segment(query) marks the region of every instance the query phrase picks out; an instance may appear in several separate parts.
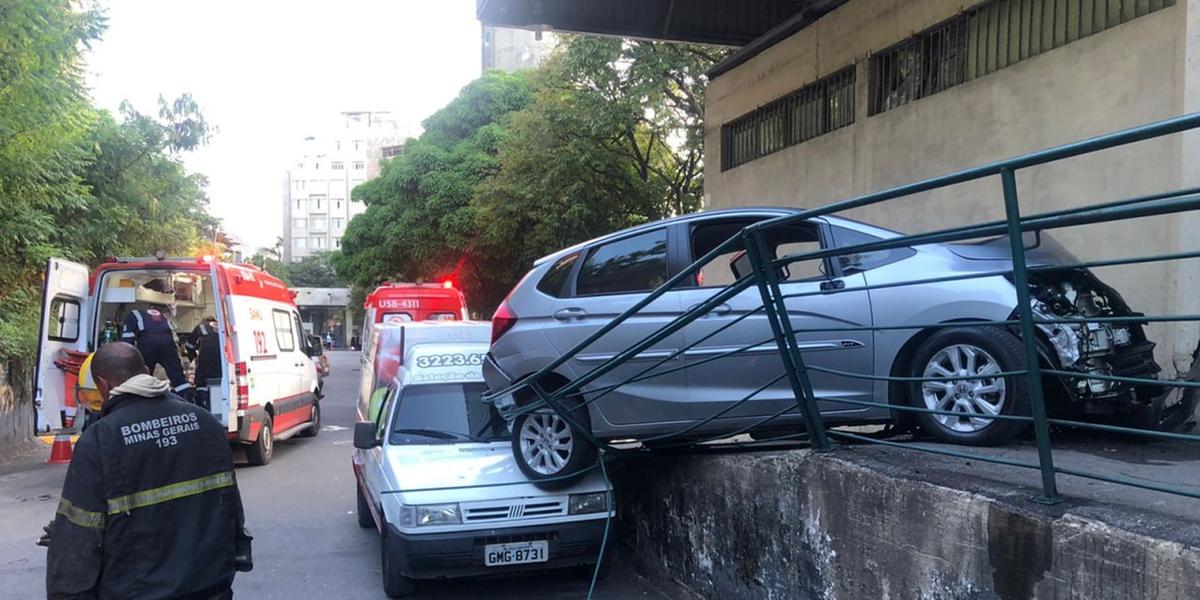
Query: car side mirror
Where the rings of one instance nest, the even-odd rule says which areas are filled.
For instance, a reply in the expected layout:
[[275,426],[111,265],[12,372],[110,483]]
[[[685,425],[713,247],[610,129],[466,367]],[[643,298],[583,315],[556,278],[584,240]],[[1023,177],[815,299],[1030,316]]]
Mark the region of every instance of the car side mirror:
[[381,445],[381,441],[376,435],[376,427],[374,423],[368,422],[359,422],[355,424],[354,430],[353,443],[355,448],[366,450]]
[[318,336],[308,336],[307,353],[308,356],[315,358],[323,355],[323,344]]

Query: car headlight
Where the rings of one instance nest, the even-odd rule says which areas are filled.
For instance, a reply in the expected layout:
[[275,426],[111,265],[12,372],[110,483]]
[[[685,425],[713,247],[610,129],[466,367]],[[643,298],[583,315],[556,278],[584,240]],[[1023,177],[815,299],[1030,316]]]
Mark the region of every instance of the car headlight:
[[415,525],[420,526],[454,524],[461,524],[461,515],[458,504],[448,504],[420,505],[415,506]]
[[569,498],[569,514],[574,515],[600,512],[604,512],[608,510],[608,496],[607,492],[597,492],[599,493],[577,494],[572,494]]

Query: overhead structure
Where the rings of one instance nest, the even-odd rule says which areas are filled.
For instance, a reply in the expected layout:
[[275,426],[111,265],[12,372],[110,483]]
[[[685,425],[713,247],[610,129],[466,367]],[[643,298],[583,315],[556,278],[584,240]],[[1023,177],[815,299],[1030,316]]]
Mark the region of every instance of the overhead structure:
[[539,30],[553,30],[648,39],[690,42],[745,47],[765,36],[787,35],[810,24],[822,15],[842,4],[844,0],[508,0],[477,0],[477,16],[484,25]]

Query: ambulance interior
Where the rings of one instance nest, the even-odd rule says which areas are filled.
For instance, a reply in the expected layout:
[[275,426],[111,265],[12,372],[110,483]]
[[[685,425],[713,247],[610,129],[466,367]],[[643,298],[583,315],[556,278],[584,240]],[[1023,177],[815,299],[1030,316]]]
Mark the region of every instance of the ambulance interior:
[[[98,312],[91,338],[93,349],[100,345],[105,329],[110,326],[116,329],[118,340],[126,317],[132,309],[160,308],[165,306],[173,308],[169,317],[174,328],[182,364],[190,381],[196,366],[184,350],[184,344],[193,329],[207,317],[216,317],[216,298],[211,275],[205,271],[158,270],[137,270],[133,271],[111,271],[103,275],[99,283]],[[160,366],[155,373],[158,378],[167,379]],[[203,387],[205,383],[199,382],[196,387]]]

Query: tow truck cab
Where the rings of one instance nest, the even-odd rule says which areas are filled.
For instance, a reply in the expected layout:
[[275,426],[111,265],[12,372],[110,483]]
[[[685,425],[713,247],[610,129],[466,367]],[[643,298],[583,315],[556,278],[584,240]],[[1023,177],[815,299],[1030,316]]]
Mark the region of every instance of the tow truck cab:
[[[152,258],[112,259],[90,271],[85,265],[55,258],[48,261],[44,283],[38,359],[35,374],[35,401],[38,433],[48,433],[77,427],[84,419],[81,411],[72,428],[67,417],[76,411],[71,380],[57,364],[66,353],[91,353],[100,346],[107,322],[119,329],[130,310],[167,305],[176,337],[181,341],[207,317],[214,318],[223,355],[220,378],[193,382],[198,390],[206,390],[210,410],[225,426],[231,441],[250,444],[260,453],[247,452],[253,463],[266,464],[275,441],[300,433],[314,435],[319,421],[319,381],[314,361],[322,349],[310,345],[304,334],[291,291],[278,279],[252,265],[222,263],[209,258]],[[167,283],[171,292],[157,291],[146,283],[156,280]],[[184,356],[180,359],[190,380],[195,366]]]

